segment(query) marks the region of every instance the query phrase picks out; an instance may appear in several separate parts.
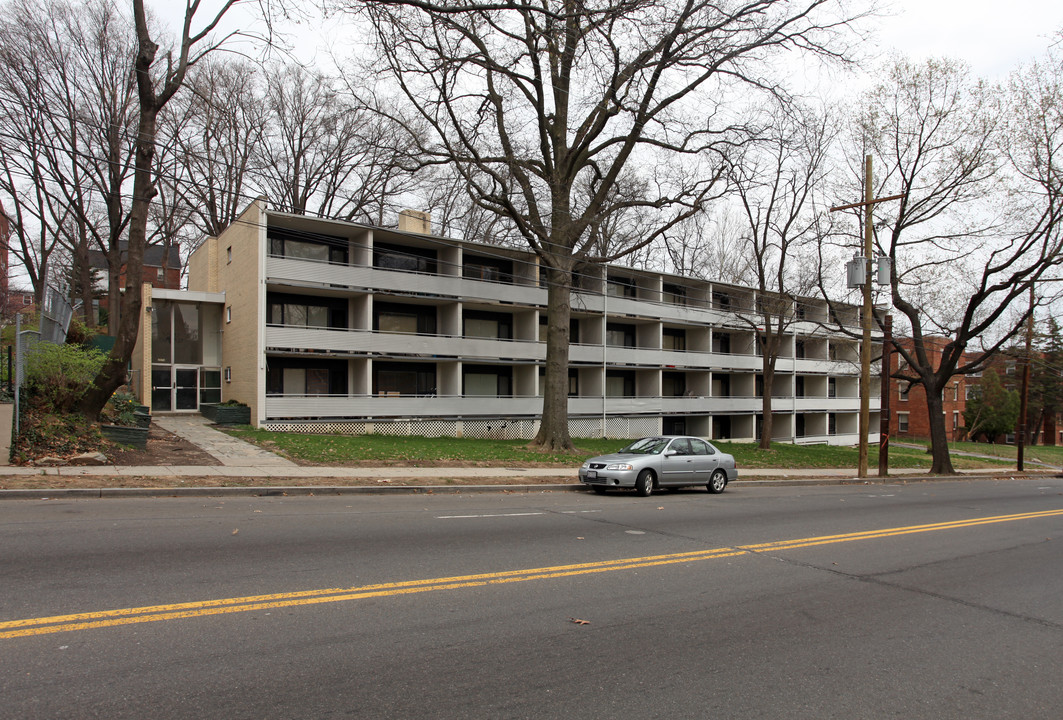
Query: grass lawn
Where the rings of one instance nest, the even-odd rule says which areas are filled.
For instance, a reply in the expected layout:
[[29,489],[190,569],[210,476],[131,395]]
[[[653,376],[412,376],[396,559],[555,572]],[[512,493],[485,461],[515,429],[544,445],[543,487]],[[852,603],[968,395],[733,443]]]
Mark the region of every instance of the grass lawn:
[[[960,452],[994,456],[1010,460],[1013,465],[1017,455],[1017,449],[1015,445],[968,442],[950,442],[950,449],[954,452]],[[1063,447],[1038,445],[1024,447],[1024,460],[1038,462],[1058,466],[1063,466]],[[914,441],[919,444],[929,448],[929,441]],[[954,463],[959,456],[953,455]]]
[[[238,426],[227,431],[234,435],[307,464],[342,465],[365,465],[370,464],[416,466],[452,465],[461,464],[492,466],[539,464],[574,467],[590,456],[614,452],[630,442],[622,439],[575,439],[576,453],[544,453],[527,447],[528,441],[371,435],[364,436],[318,435],[273,432]],[[740,468],[855,468],[858,460],[857,448],[824,445],[806,446],[775,443],[766,452],[749,443],[715,442],[720,449],[735,456]],[[925,451],[917,448],[892,447],[890,453],[890,466],[897,468],[930,468],[932,459]],[[956,468],[989,467],[1005,467],[1014,463],[1004,458],[998,461],[953,456]],[[869,448],[869,465],[873,472],[877,466],[877,445]]]

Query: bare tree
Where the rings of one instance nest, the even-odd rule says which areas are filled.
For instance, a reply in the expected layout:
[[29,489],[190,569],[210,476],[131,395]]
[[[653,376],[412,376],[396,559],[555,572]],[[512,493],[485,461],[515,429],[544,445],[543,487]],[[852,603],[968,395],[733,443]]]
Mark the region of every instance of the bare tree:
[[[884,162],[886,168],[875,180],[877,194],[902,193],[896,217],[878,234],[877,249],[891,259],[890,295],[893,307],[902,314],[912,336],[911,348],[897,346],[910,381],[924,386],[928,405],[934,473],[952,473],[942,406],[943,389],[952,376],[981,370],[994,352],[1020,330],[1029,312],[1009,312],[1033,284],[1057,271],[1063,258],[1060,220],[1063,198],[1059,168],[1060,97],[1034,81],[1035,73],[1018,76],[1012,94],[1013,120],[1005,125],[1006,109],[1001,97],[982,84],[971,80],[964,65],[943,59],[917,64],[897,60],[885,81],[867,96],[861,116],[857,155],[869,152]],[[939,349],[934,336],[946,339]]]
[[115,343],[103,367],[82,398],[79,408],[87,417],[96,418],[116,388],[126,381],[126,368],[134,350],[140,324],[144,250],[147,244],[150,206],[157,193],[155,156],[159,114],[185,82],[188,69],[217,47],[220,41],[211,40],[210,34],[238,0],[226,0],[200,30],[193,31],[192,26],[200,6],[198,0],[188,0],[177,48],[165,54],[165,64],[158,63],[159,45],[155,42],[143,0],[133,0],[137,47],[134,65],[137,89],[138,113],[132,199],[129,206],[128,249],[126,260],[126,288],[121,300],[119,324]]
[[[841,5],[826,0],[738,2],[643,0],[504,2],[370,2],[339,0],[334,4],[363,13],[376,30],[380,57],[428,130],[417,138],[428,161],[453,163],[466,180],[478,205],[507,219],[538,256],[549,281],[546,374],[541,429],[534,443],[547,448],[569,448],[567,377],[572,278],[576,266],[612,261],[649,244],[699,211],[723,170],[717,156],[738,130],[730,104],[742,93],[775,89],[767,79],[764,61],[785,50],[800,49],[835,57],[846,49],[832,44],[849,21]],[[634,243],[596,253],[597,229],[612,216],[635,209],[651,210]]]
[[749,256],[735,251],[744,239],[744,218],[732,203],[720,203],[684,222],[657,243],[664,249],[666,270],[677,274],[719,281],[731,284],[751,285],[754,277]]
[[291,63],[272,66],[265,75],[267,133],[260,144],[258,165],[261,185],[280,208],[292,212],[383,224],[385,215],[394,211],[393,201],[416,183],[409,166],[402,163],[406,153],[403,136],[384,115],[375,113],[358,100],[337,79]]
[[815,194],[826,173],[828,156],[835,136],[835,121],[829,112],[817,112],[809,108],[793,105],[781,109],[763,137],[751,145],[733,162],[730,177],[746,221],[746,234],[733,251],[736,255],[751,258],[752,284],[758,291],[757,303],[750,313],[739,314],[754,330],[762,360],[762,426],[759,448],[769,450],[773,434],[772,390],[777,362],[794,323],[798,320],[797,298],[810,296],[816,290],[817,276],[809,263],[801,264],[801,256],[818,237]]
[[192,223],[203,234],[215,237],[233,222],[258,189],[255,178],[260,169],[258,163],[267,128],[267,117],[262,74],[259,66],[246,61],[230,58],[212,58],[189,73],[189,92],[175,99],[164,116],[165,132],[174,141],[173,164],[160,177],[172,176],[173,189],[189,212]]
[[[7,113],[18,113],[23,120],[4,145],[9,193],[18,192],[17,172],[23,175],[23,192],[15,202],[16,212],[36,226],[40,242],[20,253],[39,294],[44,273],[37,265],[46,262],[50,253],[44,247],[49,235],[66,247],[72,257],[87,321],[91,320],[92,292],[89,251],[98,248],[110,260],[109,290],[112,307],[118,306],[119,244],[129,218],[121,192],[131,170],[133,146],[131,123],[134,94],[132,63],[135,43],[131,19],[120,11],[113,0],[95,0],[79,4],[66,0],[15,0],[7,5],[6,26],[3,35],[4,108]],[[25,223],[19,223],[23,243],[32,229]]]

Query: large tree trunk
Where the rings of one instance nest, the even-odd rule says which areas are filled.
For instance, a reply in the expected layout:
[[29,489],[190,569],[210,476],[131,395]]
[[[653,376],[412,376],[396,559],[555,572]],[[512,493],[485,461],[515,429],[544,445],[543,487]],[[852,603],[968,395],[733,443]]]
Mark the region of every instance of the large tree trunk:
[[760,449],[769,450],[771,446],[771,441],[773,433],[772,398],[771,397],[775,371],[774,352],[769,353],[769,349],[765,343],[762,365],[763,388],[762,395],[762,412],[761,435],[759,445]]
[[574,448],[569,432],[568,419],[568,376],[571,306],[571,269],[560,269],[550,268],[548,272],[548,317],[545,386],[543,394],[543,408],[539,432],[532,443],[549,451],[570,450]]
[[955,474],[950,455],[949,450],[945,419],[943,412],[943,401],[942,388],[938,386],[932,386],[924,382],[924,386],[927,403],[929,425],[931,438],[932,465],[931,474]]
[[[119,311],[115,343],[103,367],[83,397],[80,410],[87,417],[95,421],[117,387],[127,382],[126,369],[138,337],[140,318],[142,310],[141,293],[142,268],[150,203],[156,192],[152,176],[157,111],[142,109],[139,125],[133,191],[129,223],[125,291],[117,308],[111,307],[111,313]],[[113,317],[109,325],[114,328]]]

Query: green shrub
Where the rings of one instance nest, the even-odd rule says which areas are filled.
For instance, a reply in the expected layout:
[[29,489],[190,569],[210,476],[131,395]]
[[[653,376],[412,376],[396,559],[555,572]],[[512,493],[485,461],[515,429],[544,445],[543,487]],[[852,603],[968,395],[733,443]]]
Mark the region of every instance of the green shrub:
[[73,345],[57,345],[49,343],[40,343],[28,356],[26,362],[26,390],[42,407],[61,412],[73,410],[106,361],[106,355],[98,350],[86,349]]
[[111,396],[101,414],[101,421],[112,424],[126,426],[133,426],[137,425],[135,413],[140,404],[132,393],[124,389],[119,389]]

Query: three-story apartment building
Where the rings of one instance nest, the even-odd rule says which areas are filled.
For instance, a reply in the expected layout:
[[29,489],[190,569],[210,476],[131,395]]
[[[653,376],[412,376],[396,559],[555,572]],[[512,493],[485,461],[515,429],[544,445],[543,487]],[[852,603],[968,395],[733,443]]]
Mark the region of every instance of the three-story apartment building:
[[[530,252],[433,236],[427,232],[427,216],[405,213],[397,230],[274,212],[259,200],[219,237],[206,239],[190,258],[188,292],[145,289],[144,343],[134,360],[134,384],[155,410],[194,410],[200,403],[232,398],[249,404],[255,426],[294,431],[528,438],[537,431],[544,374],[547,290],[535,256]],[[578,275],[572,298],[569,397],[570,429],[574,437],[633,437],[656,433],[687,433],[711,438],[752,440],[759,434],[762,392],[772,392],[775,439],[785,441],[849,444],[857,441],[859,346],[849,335],[829,332],[827,303],[812,299],[793,304],[794,320],[771,388],[763,388],[756,338],[757,293],[749,288],[611,265]],[[872,397],[872,428],[878,428],[877,386]],[[857,310],[847,308],[842,322],[858,323]]]

